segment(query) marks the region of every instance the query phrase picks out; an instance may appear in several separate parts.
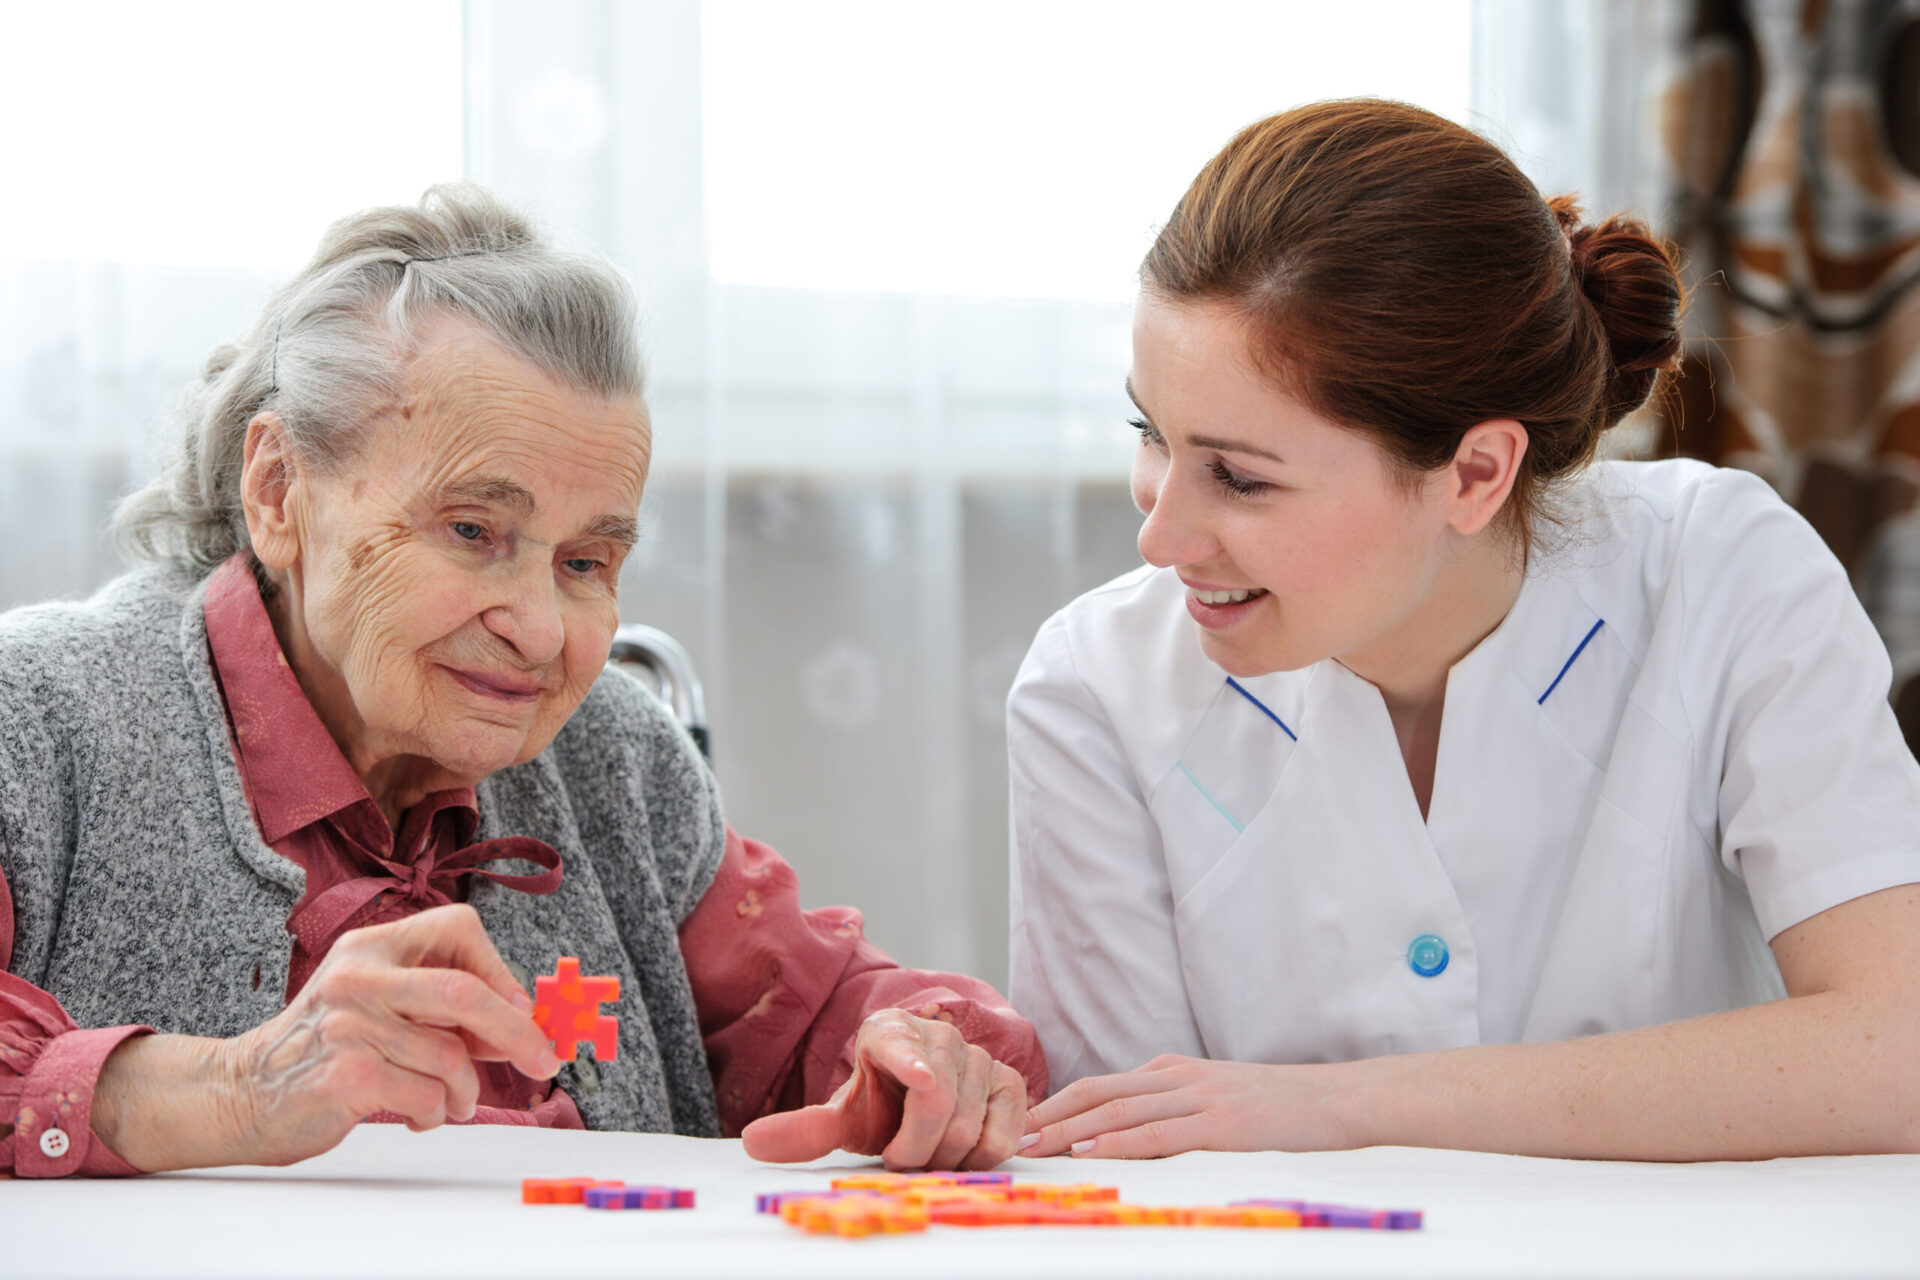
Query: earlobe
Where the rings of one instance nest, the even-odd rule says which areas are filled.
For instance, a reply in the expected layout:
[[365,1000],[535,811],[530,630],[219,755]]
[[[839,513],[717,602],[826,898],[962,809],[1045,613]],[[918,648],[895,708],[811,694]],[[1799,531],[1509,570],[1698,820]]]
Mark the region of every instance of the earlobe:
[[287,569],[297,562],[299,545],[295,498],[299,473],[284,424],[277,414],[266,412],[256,415],[248,425],[241,482],[241,500],[254,553],[267,569]]
[[1478,423],[1466,432],[1457,451],[1452,469],[1457,487],[1452,499],[1454,529],[1469,536],[1488,526],[1503,509],[1524,464],[1530,438],[1524,426],[1514,419],[1495,419]]

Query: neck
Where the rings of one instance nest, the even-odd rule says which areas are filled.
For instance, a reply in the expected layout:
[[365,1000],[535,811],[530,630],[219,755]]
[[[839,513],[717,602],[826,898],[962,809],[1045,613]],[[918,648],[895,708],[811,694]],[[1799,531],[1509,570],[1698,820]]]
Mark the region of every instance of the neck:
[[1498,627],[1511,610],[1525,580],[1525,559],[1505,540],[1489,537],[1475,540],[1461,556],[1446,563],[1422,602],[1390,631],[1364,649],[1338,657],[1342,664],[1377,687],[1397,725],[1437,721],[1450,669]]
[[391,827],[398,830],[401,814],[434,791],[465,785],[431,760],[388,747],[379,740],[356,709],[351,693],[339,670],[319,656],[304,625],[302,586],[297,574],[267,570],[271,588],[262,594],[281,651],[308,701],[351,768],[358,775]]

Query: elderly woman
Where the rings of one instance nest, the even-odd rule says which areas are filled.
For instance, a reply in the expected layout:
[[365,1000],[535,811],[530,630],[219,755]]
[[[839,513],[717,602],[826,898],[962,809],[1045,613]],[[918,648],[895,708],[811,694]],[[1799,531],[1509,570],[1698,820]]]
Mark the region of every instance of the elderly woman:
[[[170,468],[116,515],[122,545],[153,562],[83,603],[17,609],[0,626],[0,1172],[42,1177],[292,1161],[327,1150],[366,1116],[426,1127],[467,1121],[745,1136],[749,1154],[783,1161],[844,1149],[883,1155],[892,1167],[989,1167],[1013,1152],[1047,1075],[1032,1029],[977,980],[901,970],[863,939],[857,912],[801,911],[787,864],[725,826],[712,779],[684,733],[638,684],[606,670],[622,563],[631,546],[651,448],[629,292],[606,264],[554,251],[520,218],[475,188],[453,187],[340,222],[240,345],[218,349],[186,402],[184,434]],[[532,1019],[526,984],[564,952],[621,981],[618,1058],[562,1065]]]

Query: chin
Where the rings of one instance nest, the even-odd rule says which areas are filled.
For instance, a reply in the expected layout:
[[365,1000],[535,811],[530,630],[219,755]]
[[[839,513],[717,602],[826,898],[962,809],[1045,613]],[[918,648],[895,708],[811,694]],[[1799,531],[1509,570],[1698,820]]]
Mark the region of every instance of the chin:
[[1200,644],[1206,657],[1230,676],[1241,679],[1249,679],[1279,672],[1300,670],[1313,665],[1326,656],[1321,654],[1305,655],[1294,652],[1290,646],[1275,644],[1245,645],[1228,642],[1200,627]]
[[512,742],[503,742],[491,734],[476,734],[471,736],[462,735],[462,740],[439,743],[431,753],[436,765],[451,774],[478,781],[539,754],[522,737]]

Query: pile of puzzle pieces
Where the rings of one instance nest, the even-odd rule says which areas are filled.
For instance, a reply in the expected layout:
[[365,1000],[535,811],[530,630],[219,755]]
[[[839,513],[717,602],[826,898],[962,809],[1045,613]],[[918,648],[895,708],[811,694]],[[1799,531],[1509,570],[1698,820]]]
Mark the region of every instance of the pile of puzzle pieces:
[[1085,1184],[1016,1184],[1009,1174],[935,1174],[915,1175],[869,1174],[835,1179],[829,1192],[805,1191],[760,1195],[756,1207],[808,1232],[852,1237],[926,1230],[929,1225],[986,1226],[1029,1225],[1307,1228],[1422,1229],[1423,1213],[1413,1210],[1381,1210],[1289,1200],[1267,1199],[1239,1201],[1225,1206],[1159,1207],[1122,1203],[1117,1188]]
[[660,1186],[632,1186],[616,1181],[605,1181],[588,1178],[527,1179],[522,1182],[522,1202],[526,1204],[579,1204],[589,1209],[618,1210],[690,1209],[695,1208],[695,1193],[692,1189]]

